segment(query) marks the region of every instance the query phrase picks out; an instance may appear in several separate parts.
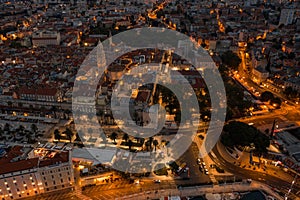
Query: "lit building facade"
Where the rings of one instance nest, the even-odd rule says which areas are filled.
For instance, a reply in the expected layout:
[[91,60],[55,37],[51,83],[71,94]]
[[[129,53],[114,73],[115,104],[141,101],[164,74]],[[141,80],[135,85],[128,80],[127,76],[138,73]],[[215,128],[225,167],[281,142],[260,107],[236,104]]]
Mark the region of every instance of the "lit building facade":
[[10,151],[0,159],[0,200],[16,199],[28,197],[43,193],[50,192],[72,187],[74,186],[74,178],[72,166],[71,153],[70,151],[51,151],[43,149],[35,149],[28,152],[27,154],[23,146],[13,146]]

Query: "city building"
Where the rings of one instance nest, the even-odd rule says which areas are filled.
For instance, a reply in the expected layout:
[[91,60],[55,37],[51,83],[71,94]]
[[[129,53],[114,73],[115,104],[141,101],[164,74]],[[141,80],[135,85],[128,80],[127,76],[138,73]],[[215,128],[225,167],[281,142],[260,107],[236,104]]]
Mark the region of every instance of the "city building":
[[23,87],[25,88],[19,88],[21,89],[17,92],[18,94],[20,99],[24,100],[43,101],[47,101],[54,102],[61,101],[61,93],[58,89],[54,88],[27,88]]
[[293,9],[283,9],[282,8],[279,22],[279,26],[280,24],[287,25],[291,24],[293,23],[295,10]]
[[61,40],[59,32],[51,31],[37,31],[32,34],[32,42],[33,46],[40,46],[55,45],[59,45]]
[[71,155],[70,151],[66,151],[51,149],[44,147],[38,148],[34,148],[23,146],[15,146],[11,147],[2,145],[0,149],[4,149],[6,153],[1,155],[0,162],[1,167],[0,170],[0,199],[4,200],[11,199],[16,199],[33,196],[39,194],[56,191],[61,189],[73,187],[74,183],[74,179]]

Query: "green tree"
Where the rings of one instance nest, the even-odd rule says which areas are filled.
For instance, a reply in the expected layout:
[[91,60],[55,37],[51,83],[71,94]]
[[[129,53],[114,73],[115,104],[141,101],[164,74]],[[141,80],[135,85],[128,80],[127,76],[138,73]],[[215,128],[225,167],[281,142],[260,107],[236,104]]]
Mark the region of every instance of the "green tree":
[[158,141],[155,139],[154,141],[153,139],[154,150],[155,152],[158,145]]
[[262,93],[261,96],[261,101],[266,102],[272,100],[274,97],[273,93],[268,91],[266,91]]
[[254,127],[249,125],[242,122],[234,121],[232,121],[224,126],[224,131],[222,134],[221,138],[221,142],[226,146],[232,147],[237,146],[250,146],[253,142],[255,146],[255,151],[259,153],[263,153],[267,152],[267,147],[269,147],[270,143],[269,138],[268,136],[262,133],[257,129]]
[[60,131],[57,129],[55,129],[54,132],[54,138],[59,141],[60,141],[61,137]]
[[73,133],[71,129],[70,128],[66,128],[66,131],[65,129],[64,134],[66,134],[67,139],[71,142],[72,142]]
[[116,142],[117,136],[118,136],[116,132],[112,132],[110,136],[110,139],[114,141],[115,144]]
[[126,133],[125,133],[122,138],[125,142],[127,142],[129,138],[129,135]]
[[274,107],[279,108],[280,108],[282,102],[280,98],[277,97],[272,99],[271,98],[270,102]]
[[240,65],[241,61],[241,60],[238,55],[231,51],[226,51],[225,53],[221,55],[222,62],[230,68],[228,69],[237,70],[238,70],[238,66]]
[[127,144],[129,149],[130,152],[131,150],[131,149],[133,145],[133,144],[132,140],[129,139]]
[[149,151],[150,147],[150,141],[148,139],[145,143],[146,149],[146,151]]

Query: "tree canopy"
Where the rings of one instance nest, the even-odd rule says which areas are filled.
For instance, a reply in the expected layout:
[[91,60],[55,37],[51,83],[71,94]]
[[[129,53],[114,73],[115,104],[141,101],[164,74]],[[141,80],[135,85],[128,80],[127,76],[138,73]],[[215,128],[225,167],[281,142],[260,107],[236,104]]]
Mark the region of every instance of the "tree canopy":
[[221,142],[226,146],[232,147],[237,146],[251,146],[252,142],[254,144],[256,152],[261,153],[267,152],[267,147],[269,147],[270,143],[268,136],[259,131],[258,129],[254,127],[244,123],[243,122],[233,121],[224,126],[223,133],[221,137]]
[[233,70],[237,70],[239,65],[240,65],[241,61],[241,60],[238,55],[231,51],[227,51],[222,55],[221,56],[222,62],[226,65]]

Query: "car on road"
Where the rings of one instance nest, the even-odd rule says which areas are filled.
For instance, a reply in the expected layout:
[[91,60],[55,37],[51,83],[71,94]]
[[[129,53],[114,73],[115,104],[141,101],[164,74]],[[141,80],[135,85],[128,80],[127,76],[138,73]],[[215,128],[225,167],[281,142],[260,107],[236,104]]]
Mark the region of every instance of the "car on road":
[[205,163],[204,162],[203,158],[198,158],[197,160],[197,164],[200,165],[201,163]]
[[154,183],[161,183],[161,181],[159,180],[153,180]]
[[200,164],[199,167],[200,172],[203,172],[203,168]]
[[209,173],[207,169],[205,168],[204,170],[206,175],[210,174]]

